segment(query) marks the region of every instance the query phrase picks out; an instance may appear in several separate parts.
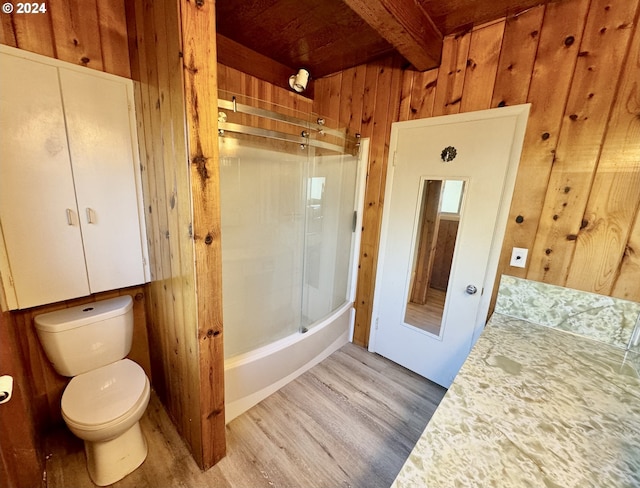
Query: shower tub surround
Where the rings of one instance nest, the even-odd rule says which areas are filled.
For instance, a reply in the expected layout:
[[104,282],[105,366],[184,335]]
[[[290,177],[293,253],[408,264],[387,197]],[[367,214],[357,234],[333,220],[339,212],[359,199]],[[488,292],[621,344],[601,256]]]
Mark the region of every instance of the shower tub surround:
[[460,486],[511,487],[534,486],[561,487],[640,487],[640,349],[635,343],[640,304],[510,277],[503,277],[494,314],[393,484],[394,488]]
[[[359,189],[365,184],[358,167],[366,168],[365,159],[360,160],[356,147],[356,139],[339,130],[318,122],[318,117],[276,106],[264,101],[237,97],[227,94],[218,100],[221,108],[219,133],[223,308],[225,323],[225,415],[227,423],[347,343],[354,317],[355,275],[358,247],[354,211],[362,206]],[[362,141],[364,159],[367,142]]]

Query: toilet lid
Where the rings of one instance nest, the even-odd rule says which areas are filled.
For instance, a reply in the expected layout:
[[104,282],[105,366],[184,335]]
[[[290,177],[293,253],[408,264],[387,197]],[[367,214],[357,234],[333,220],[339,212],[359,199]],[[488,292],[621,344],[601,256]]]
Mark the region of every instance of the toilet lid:
[[98,425],[112,421],[125,414],[134,407],[144,391],[147,380],[143,369],[136,363],[128,359],[124,359],[74,377],[64,391],[61,403],[63,414],[77,424]]

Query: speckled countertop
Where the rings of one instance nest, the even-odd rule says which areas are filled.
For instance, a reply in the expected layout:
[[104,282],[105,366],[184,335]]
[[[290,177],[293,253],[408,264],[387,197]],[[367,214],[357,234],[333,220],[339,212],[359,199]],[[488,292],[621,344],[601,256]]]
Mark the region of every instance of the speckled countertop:
[[394,488],[509,487],[594,487],[640,488],[640,379],[634,366],[639,364],[637,353],[630,352],[586,338],[495,313],[428,425],[393,484]]

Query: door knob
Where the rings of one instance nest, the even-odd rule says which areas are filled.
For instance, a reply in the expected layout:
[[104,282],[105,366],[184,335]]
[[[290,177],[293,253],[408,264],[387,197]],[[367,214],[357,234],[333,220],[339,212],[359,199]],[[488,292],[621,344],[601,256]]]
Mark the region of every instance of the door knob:
[[476,293],[477,292],[477,288],[473,285],[468,285],[466,288],[466,293],[470,295],[472,295]]

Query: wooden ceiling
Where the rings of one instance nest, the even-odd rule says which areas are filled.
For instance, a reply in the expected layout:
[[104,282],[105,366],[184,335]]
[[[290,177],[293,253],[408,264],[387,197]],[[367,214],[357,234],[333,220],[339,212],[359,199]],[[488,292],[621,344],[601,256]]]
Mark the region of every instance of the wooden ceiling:
[[439,66],[443,36],[468,29],[476,25],[517,13],[550,0],[216,0],[219,62],[268,80],[268,76],[282,76],[293,73],[299,67],[306,67],[315,79],[394,53],[398,53],[417,69],[421,71]]

